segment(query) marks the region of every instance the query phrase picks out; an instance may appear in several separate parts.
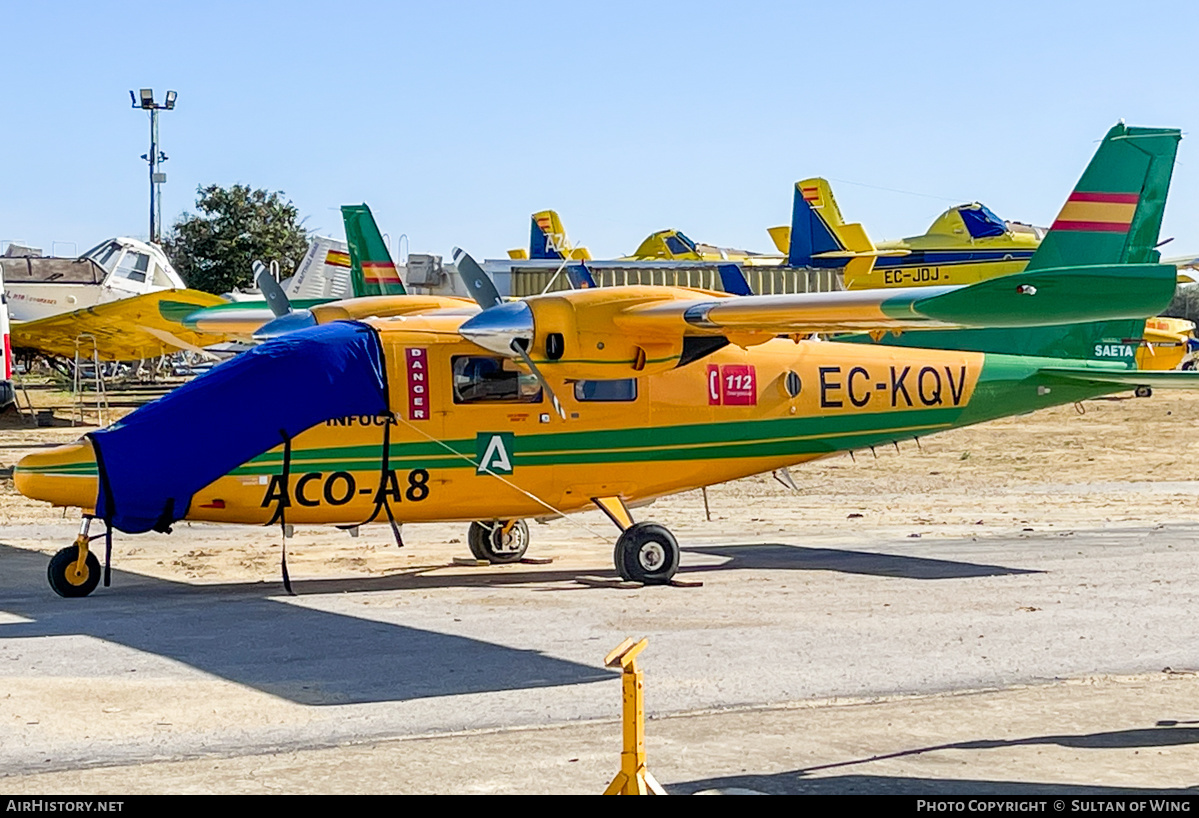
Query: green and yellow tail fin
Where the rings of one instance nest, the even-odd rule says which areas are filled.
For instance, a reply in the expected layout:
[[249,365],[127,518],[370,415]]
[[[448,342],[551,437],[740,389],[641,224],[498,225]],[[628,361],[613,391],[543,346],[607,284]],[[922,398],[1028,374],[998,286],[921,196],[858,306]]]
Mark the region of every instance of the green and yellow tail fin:
[[1181,132],[1177,129],[1143,128],[1128,127],[1121,122],[1108,132],[1029,264],[1027,270],[1058,267],[1119,263],[1154,263],[1161,257],[1156,249],[1169,185]]
[[404,295],[406,291],[380,231],[368,206],[363,204],[341,206],[349,251],[354,296],[387,295]]
[[[1177,129],[1130,128],[1121,123],[1110,129],[1025,271],[1116,264],[1153,264],[1159,262],[1157,243],[1180,133]],[[1100,361],[1106,364],[1133,368],[1145,325],[1144,318],[1017,329],[979,329],[913,332],[880,341],[887,345],[949,349]],[[869,341],[863,336],[849,336],[843,340]],[[1007,278],[1017,281],[1019,274]]]

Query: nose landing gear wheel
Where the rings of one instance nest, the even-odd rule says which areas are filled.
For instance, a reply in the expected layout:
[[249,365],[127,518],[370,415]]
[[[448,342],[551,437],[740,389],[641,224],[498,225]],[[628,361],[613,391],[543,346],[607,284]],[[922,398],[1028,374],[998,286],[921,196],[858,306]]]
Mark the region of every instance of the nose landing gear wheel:
[[50,586],[59,596],[70,598],[87,596],[96,588],[101,578],[101,566],[96,556],[89,552],[82,572],[75,571],[80,549],[73,545],[61,550],[53,556],[48,566],[47,575]]
[[523,520],[519,520],[509,526],[504,522],[496,521],[488,523],[472,522],[468,531],[468,544],[472,554],[477,559],[496,564],[519,562],[524,556],[529,544],[529,534],[527,525]]
[[650,584],[668,584],[679,567],[679,547],[676,540],[669,530],[657,523],[636,523],[625,530],[617,541],[614,551],[615,568],[624,579]]
[[1152,396],[1152,388],[1148,386],[1138,386],[1134,391],[1134,395],[1139,398],[1147,398]]

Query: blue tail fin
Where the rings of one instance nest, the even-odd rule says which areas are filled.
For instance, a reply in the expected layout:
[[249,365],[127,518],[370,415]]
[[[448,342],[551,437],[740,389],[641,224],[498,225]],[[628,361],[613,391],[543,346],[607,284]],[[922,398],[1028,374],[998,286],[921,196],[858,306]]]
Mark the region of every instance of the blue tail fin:
[[586,265],[581,263],[576,265],[568,265],[565,270],[572,288],[577,289],[588,289],[595,288],[597,285]]
[[740,267],[735,264],[722,264],[717,267],[721,277],[722,285],[725,291],[736,296],[749,296],[753,293]]
[[[824,179],[813,179],[797,182],[795,186],[788,258],[788,265],[794,267],[822,266],[822,260],[813,258],[818,254],[846,250],[845,246],[836,235],[835,228],[840,221],[840,214]],[[833,261],[832,266],[844,265],[844,259]]]

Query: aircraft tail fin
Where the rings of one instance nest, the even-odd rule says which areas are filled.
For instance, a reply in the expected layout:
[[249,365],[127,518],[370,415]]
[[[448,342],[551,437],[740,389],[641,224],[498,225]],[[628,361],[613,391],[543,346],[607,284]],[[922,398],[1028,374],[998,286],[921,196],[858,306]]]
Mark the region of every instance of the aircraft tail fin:
[[[845,222],[827,181],[821,178],[813,178],[797,182],[794,190],[792,221],[787,249],[788,263],[792,267],[841,266],[846,258],[873,253],[875,249],[861,224]],[[770,233],[778,245],[781,238],[781,230],[776,228]]]
[[[591,260],[588,249],[581,247],[576,248],[572,245],[557,212],[553,210],[545,210],[533,214],[531,218],[530,237],[528,255],[522,257],[534,260],[562,260],[567,258],[579,260]],[[509,251],[510,257],[517,258],[511,254],[518,251]]]
[[753,292],[740,267],[735,264],[720,264],[718,268],[724,290],[729,293],[736,296],[752,296]]
[[349,297],[353,294],[352,267],[347,245],[335,239],[318,235],[311,237],[309,246],[304,257],[286,286],[286,296],[292,300],[321,299],[339,299]]
[[567,265],[565,271],[572,288],[577,289],[591,289],[596,288],[597,284],[584,262],[579,264]]
[[1139,128],[1129,127],[1120,122],[1109,131],[1027,267],[1029,271],[1044,268],[1101,264],[1158,262],[1160,255],[1156,249],[1167,194],[1181,132],[1177,129]]
[[406,290],[368,205],[362,204],[341,206],[348,244],[354,295],[358,296],[406,294]]

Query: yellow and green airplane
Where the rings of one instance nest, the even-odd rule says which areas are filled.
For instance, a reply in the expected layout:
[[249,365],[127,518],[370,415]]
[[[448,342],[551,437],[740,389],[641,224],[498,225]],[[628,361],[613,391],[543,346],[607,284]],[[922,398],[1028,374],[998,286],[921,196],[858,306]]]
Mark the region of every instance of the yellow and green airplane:
[[[1114,172],[1084,179],[1082,189],[1098,197],[1137,197],[1121,220],[1060,220],[1026,271],[969,285],[752,296],[671,287],[635,286],[580,289],[505,302],[470,256],[456,253],[459,270],[480,307],[424,296],[393,297],[394,316],[379,299],[367,314],[345,301],[344,321],[314,311],[318,325],[270,340],[76,443],[28,455],[14,469],[15,488],[27,497],[84,510],[79,536],[49,562],[49,583],[61,596],[87,596],[100,583],[101,565],[90,549],[92,519],[105,521],[105,534],[168,530],[178,520],[267,525],[393,523],[441,521],[471,521],[468,541],[475,556],[498,563],[520,559],[529,543],[525,519],[602,508],[620,529],[613,560],[621,577],[651,583],[669,582],[679,566],[679,545],[665,526],[634,519],[628,508],[662,496],[802,463],[840,452],[899,441],[1122,390],[1149,377],[1155,384],[1194,387],[1199,377],[1189,372],[1139,373],[1121,356],[1095,360],[1090,347],[1133,332],[1173,297],[1175,269],[1150,258],[1161,221],[1165,187],[1144,193],[1175,148],[1179,131],[1131,129],[1128,135],[1155,160]],[[851,331],[941,337],[951,328],[1005,345],[1003,349],[919,348],[807,340],[812,333]]]

